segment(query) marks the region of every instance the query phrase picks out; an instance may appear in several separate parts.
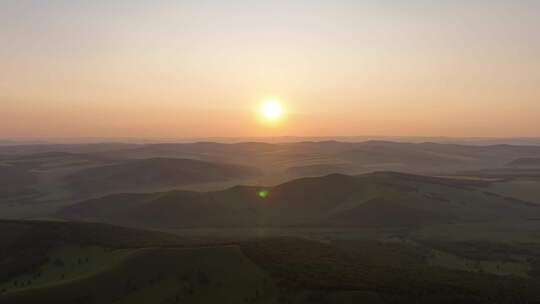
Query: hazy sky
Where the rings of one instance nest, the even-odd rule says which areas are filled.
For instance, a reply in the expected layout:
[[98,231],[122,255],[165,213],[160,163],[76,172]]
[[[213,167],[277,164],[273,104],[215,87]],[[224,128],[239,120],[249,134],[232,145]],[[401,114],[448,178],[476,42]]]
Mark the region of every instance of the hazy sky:
[[[86,136],[109,137],[172,137],[289,135],[308,136],[359,135],[540,136],[540,1],[454,0],[388,0],[222,1],[110,1],[0,0],[0,137],[69,137]],[[254,112],[265,97],[279,97],[287,113],[278,125],[264,124]]]

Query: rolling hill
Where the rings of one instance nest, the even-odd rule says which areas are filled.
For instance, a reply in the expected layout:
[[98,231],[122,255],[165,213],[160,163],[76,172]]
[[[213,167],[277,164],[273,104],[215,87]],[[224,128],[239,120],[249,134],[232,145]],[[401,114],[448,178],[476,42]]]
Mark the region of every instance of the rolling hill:
[[237,179],[244,179],[258,175],[259,171],[251,167],[218,163],[214,163],[188,159],[150,158],[151,159],[133,160],[102,166],[93,167],[75,172],[65,178],[69,188],[76,193],[91,193],[130,191],[145,189],[175,187],[173,186],[223,181]]
[[[265,169],[286,171],[288,168],[300,166],[346,164],[347,168],[359,173],[377,170],[395,170],[415,172],[436,172],[495,167],[499,167],[519,158],[540,158],[540,146],[499,145],[469,145],[434,143],[409,143],[371,140],[363,142],[347,142],[331,141],[279,143],[275,144],[256,142],[247,142],[228,144],[213,142],[144,144],[98,144],[76,145],[42,145],[10,146],[0,147],[0,155],[21,155],[33,153],[54,152],[84,153],[107,159],[183,158],[225,163],[248,164]],[[323,173],[337,173],[330,165]]]
[[54,192],[62,192],[53,186],[59,178],[56,176],[72,170],[77,170],[94,166],[101,166],[113,162],[113,160],[90,154],[82,153],[60,152],[42,152],[44,153],[8,155],[0,158],[0,192],[1,204],[13,203],[28,204],[34,203]]
[[[222,243],[206,244],[168,234],[90,223],[37,221],[0,221],[0,264],[3,270],[0,274],[0,303],[8,304],[59,303],[117,304],[122,303],[294,303],[300,304],[319,303],[339,304],[357,303],[508,303],[518,298],[524,303],[534,303],[540,299],[538,280],[527,277],[503,276],[471,271],[458,271],[429,265],[430,249],[421,245],[372,241],[355,241],[321,242],[299,238],[282,237],[260,238]],[[478,256],[466,246],[467,255]],[[447,244],[451,250],[456,250],[455,244]],[[532,251],[531,257],[538,255]]]
[[[354,142],[322,141],[317,142],[292,142],[275,144],[256,142],[248,142],[229,144],[211,142],[144,144],[103,143],[99,144],[47,144],[4,146],[0,147],[0,198],[0,212],[7,218],[36,217],[49,216],[62,207],[79,201],[114,193],[133,192],[155,192],[176,189],[204,191],[218,190],[238,184],[252,184],[275,185],[300,177],[319,176],[336,173],[354,175],[380,171],[395,171],[419,174],[446,176],[503,167],[517,159],[532,159],[540,157],[540,146],[493,145],[487,146],[432,143],[412,143],[381,141]],[[536,177],[537,173],[530,171],[516,172],[519,168],[505,167],[513,170],[511,176]]]
[[166,228],[183,227],[242,227],[265,226],[401,226],[476,221],[519,220],[537,219],[540,215],[540,206],[535,203],[507,197],[487,191],[489,183],[476,180],[461,180],[388,172],[380,172],[356,176],[351,176],[336,174],[320,177],[298,179],[272,187],[258,187],[238,186],[222,191],[208,192],[177,191],[143,194],[116,194],[82,202],[61,210],[57,216],[71,219],[86,220],[137,226]]
[[[379,170],[397,170],[401,171],[430,173],[437,172],[449,172],[458,170],[496,167],[501,166],[517,158],[540,156],[540,146],[523,146],[501,145],[480,146],[436,143],[411,143],[380,141],[352,142],[326,141],[319,142],[302,142],[271,144],[266,143],[252,142],[229,144],[210,142],[167,144],[155,144],[132,146],[120,150],[102,151],[102,155],[110,157],[139,158],[160,157],[167,157],[201,159],[208,161],[229,162],[241,164],[249,163],[269,171],[286,171],[292,167],[293,175],[297,173],[294,167],[318,165],[326,165],[326,168],[318,168],[319,173],[327,174],[340,172],[345,173],[358,173],[371,172]],[[347,171],[335,171],[335,164],[346,164]],[[312,173],[308,169],[308,176]]]
[[194,243],[176,236],[162,233],[137,230],[99,224],[64,222],[18,221],[0,221],[0,264],[3,270],[0,276],[0,303],[165,303],[212,303],[218,301],[222,303],[241,303],[246,299],[267,300],[276,296],[276,288],[268,275],[244,255],[238,245],[209,245]]
[[519,158],[507,164],[507,166],[511,167],[522,168],[540,168],[540,158]]

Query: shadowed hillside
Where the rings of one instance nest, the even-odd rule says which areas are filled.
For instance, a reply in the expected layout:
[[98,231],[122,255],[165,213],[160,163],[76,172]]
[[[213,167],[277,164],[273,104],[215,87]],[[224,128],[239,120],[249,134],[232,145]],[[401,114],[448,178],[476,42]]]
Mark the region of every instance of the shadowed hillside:
[[44,221],[10,221],[0,220],[0,266],[2,270],[0,281],[4,280],[22,272],[32,270],[47,260],[47,252],[55,246],[69,243],[84,246],[101,246],[111,248],[178,245],[187,242],[181,238],[173,235],[154,232],[130,229],[102,224]]
[[256,169],[244,166],[205,162],[196,160],[184,159],[152,158],[148,159],[128,161],[110,165],[95,167],[79,171],[66,177],[69,187],[77,193],[83,193],[138,190],[142,188],[171,187],[180,185],[204,183],[246,178],[255,176],[259,173]]
[[[168,234],[123,228],[109,225],[69,222],[17,221],[0,221],[0,264],[4,270],[0,278],[0,302],[4,304],[41,303],[100,303],[295,303],[299,304],[322,303],[336,304],[375,303],[510,303],[517,299],[524,303],[534,303],[540,299],[538,281],[531,277],[506,276],[474,271],[454,270],[432,265],[433,251],[427,244],[415,244],[404,242],[384,242],[373,240],[320,242],[301,238],[279,237],[248,239],[215,244],[185,239]],[[505,251],[514,252],[514,248],[498,247],[485,243],[463,246],[457,243],[432,244],[449,252],[465,250],[464,254],[472,258],[507,259]],[[531,259],[538,256],[537,247],[524,251]],[[493,249],[497,249],[495,256],[486,255]]]
[[522,168],[540,168],[540,158],[521,158],[513,161],[507,164],[507,166],[511,167]]
[[59,216],[67,218],[156,227],[215,227],[286,226],[401,226],[474,221],[523,220],[537,217],[540,213],[540,207],[534,203],[503,196],[489,191],[487,182],[475,180],[460,180],[387,172],[382,172],[356,176],[334,174],[322,177],[297,179],[274,187],[256,187],[238,186],[223,191],[209,192],[176,191],[146,194],[117,194],[83,202],[61,210]]
[[[336,173],[352,175],[381,171],[396,171],[416,174],[439,175],[451,175],[461,172],[500,168],[517,159],[534,159],[540,157],[540,148],[536,146],[522,146],[502,145],[480,146],[432,143],[411,143],[379,141],[353,142],[322,141],[318,142],[265,143],[251,142],[228,144],[212,142],[145,144],[102,143],[98,144],[55,144],[8,146],[0,146],[0,197],[4,198],[0,203],[0,212],[8,218],[17,218],[29,216],[49,216],[62,207],[82,200],[114,193],[129,192],[155,192],[177,189],[204,191],[220,190],[238,184],[252,184],[275,185],[296,178],[310,176],[319,176]],[[518,172],[518,176],[532,175],[529,172]]]
[[[395,170],[415,172],[446,172],[466,168],[480,168],[501,166],[515,159],[523,157],[540,157],[540,148],[536,146],[515,146],[507,145],[475,146],[451,144],[427,143],[403,143],[383,141],[369,141],[356,143],[332,141],[322,141],[320,142],[304,142],[273,144],[252,142],[246,143],[226,144],[207,142],[180,144],[158,144],[142,145],[119,150],[111,150],[100,153],[109,157],[145,158],[154,157],[173,157],[201,159],[210,161],[231,162],[243,164],[247,162],[262,168],[276,170],[285,170],[296,167],[323,165],[316,174],[325,174],[341,172],[364,172],[378,170]],[[293,169],[293,174],[297,173],[297,169]]]
[[54,145],[0,146],[0,155],[18,155],[35,153],[52,152],[84,153],[110,159],[184,158],[220,162],[245,164],[249,163],[259,167],[279,167],[282,171],[292,167],[318,165],[327,165],[329,170],[324,173],[335,173],[333,166],[341,166],[345,169],[357,171],[369,171],[372,166],[379,168],[419,171],[447,171],[458,168],[469,167],[491,167],[502,166],[516,159],[540,157],[540,146],[489,145],[483,146],[431,143],[411,143],[380,141],[353,142],[321,141],[319,142],[302,142],[273,144],[258,142],[251,142],[228,144],[211,142],[150,144],[104,144],[82,145]]
[[28,303],[180,303],[241,303],[246,299],[267,300],[276,296],[276,288],[266,274],[243,254],[237,245],[208,245],[191,242],[169,234],[129,229],[106,225],[65,222],[0,221],[0,264],[3,270],[0,276],[0,303]]

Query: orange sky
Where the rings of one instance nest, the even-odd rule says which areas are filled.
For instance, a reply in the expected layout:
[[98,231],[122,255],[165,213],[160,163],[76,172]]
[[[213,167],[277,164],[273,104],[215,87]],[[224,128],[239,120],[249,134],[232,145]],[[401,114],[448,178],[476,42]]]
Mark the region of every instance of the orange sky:
[[[369,135],[407,136],[540,136],[540,34],[540,4],[536,1],[391,1],[307,1],[229,1],[226,6],[220,1],[151,2],[127,1],[84,3],[78,2],[2,1],[0,11],[0,137],[123,137],[298,136]],[[278,125],[263,123],[255,110],[268,95],[281,98],[286,112]]]

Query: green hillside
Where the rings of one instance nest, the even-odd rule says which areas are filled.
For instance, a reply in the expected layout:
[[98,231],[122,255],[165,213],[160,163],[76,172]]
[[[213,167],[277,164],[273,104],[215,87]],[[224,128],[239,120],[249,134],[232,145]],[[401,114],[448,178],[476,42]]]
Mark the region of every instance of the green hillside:
[[[323,242],[292,237],[271,237],[213,242],[180,238],[172,235],[99,224],[65,222],[20,221],[0,221],[0,261],[3,270],[8,265],[20,265],[0,278],[0,303],[98,303],[102,304],[119,303],[337,303],[508,303],[518,299],[523,303],[533,303],[540,300],[538,275],[540,251],[526,244],[507,246],[482,242],[471,244],[450,242],[434,243],[430,241],[332,240]],[[507,267],[515,265],[517,256],[522,256],[530,267],[524,274],[508,272]],[[440,257],[453,257],[464,265],[451,265]],[[479,264],[483,267],[481,271],[470,266]]]
[[47,285],[33,287],[31,285],[12,292],[5,292],[0,298],[3,303],[34,303],[38,302],[53,303],[217,303],[269,303],[276,294],[276,288],[264,272],[243,255],[237,246],[222,247],[178,249],[153,248],[133,250],[119,261],[111,262],[106,269],[97,270],[89,274],[71,278],[68,273],[59,281],[55,281]]

